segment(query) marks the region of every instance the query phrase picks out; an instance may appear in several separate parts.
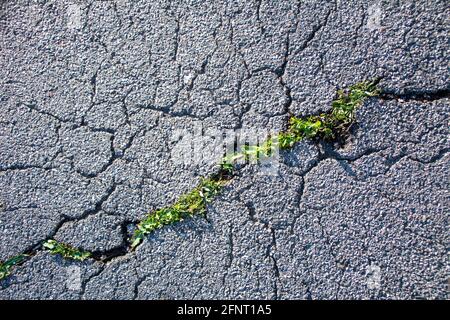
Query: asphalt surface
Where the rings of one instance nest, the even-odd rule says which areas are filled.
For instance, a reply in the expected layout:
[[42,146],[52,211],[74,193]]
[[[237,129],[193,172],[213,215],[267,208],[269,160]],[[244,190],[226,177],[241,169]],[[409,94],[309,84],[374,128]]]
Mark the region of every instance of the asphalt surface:
[[[199,217],[160,230],[149,236],[135,252],[120,255],[103,264],[97,261],[74,262],[40,251],[0,283],[0,299],[198,299],[202,298],[263,299],[447,299],[448,271],[449,144],[448,1],[90,1],[35,1],[2,1],[0,12],[0,107],[0,261],[38,246],[44,239],[53,238],[84,249],[106,255],[123,249],[132,225],[152,209],[168,205],[197,184],[200,177],[211,172],[211,162],[182,164],[176,161],[180,146],[174,132],[187,130],[284,129],[290,113],[301,116],[329,110],[337,89],[367,79],[381,77],[380,86],[390,96],[369,99],[357,113],[357,123],[343,145],[303,142],[289,152],[281,152],[277,175],[264,174],[259,166],[246,166],[209,207],[207,219]],[[208,139],[200,150],[215,157]]]

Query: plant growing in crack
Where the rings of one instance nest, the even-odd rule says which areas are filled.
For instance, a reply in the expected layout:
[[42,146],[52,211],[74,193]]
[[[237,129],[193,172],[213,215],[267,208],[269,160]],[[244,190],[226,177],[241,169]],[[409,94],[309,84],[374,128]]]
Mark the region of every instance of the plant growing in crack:
[[291,117],[289,121],[289,127],[287,131],[268,138],[262,145],[246,145],[242,147],[241,151],[230,154],[223,158],[219,165],[222,174],[203,179],[195,189],[181,197],[176,203],[171,206],[157,210],[151,213],[138,224],[131,241],[131,249],[135,249],[143,240],[146,236],[155,230],[198,214],[204,214],[206,210],[206,205],[220,190],[226,181],[224,175],[232,177],[234,169],[234,165],[238,160],[253,161],[258,161],[262,156],[269,157],[275,152],[276,148],[289,149],[293,147],[296,142],[306,139],[314,139],[318,138],[329,140],[335,139],[339,135],[345,132],[355,120],[355,114],[357,107],[361,105],[366,98],[378,95],[379,91],[376,87],[377,81],[365,81],[354,85],[345,90],[339,90],[337,99],[333,101],[331,110],[329,112],[303,118]]
[[134,249],[142,242],[145,236],[146,236],[155,230],[161,228],[166,225],[181,221],[188,217],[192,217],[195,215],[204,215],[206,212],[206,205],[211,201],[213,197],[217,195],[221,189],[225,184],[227,180],[220,175],[214,176],[216,177],[202,179],[199,185],[194,189],[188,193],[181,196],[177,202],[170,206],[155,211],[151,213],[138,224],[132,238],[131,248]]
[[24,254],[20,254],[20,255],[15,256],[3,262],[0,262],[0,280],[1,280],[7,277],[11,274],[13,268],[16,266],[21,264],[28,259],[28,255]]
[[260,146],[244,146],[240,153],[234,153],[223,158],[220,165],[223,170],[233,171],[233,165],[236,161],[241,159],[250,160],[259,160],[261,155],[268,156],[273,155],[275,148],[286,149],[291,149],[296,143],[305,139],[315,139],[332,140],[346,133],[355,120],[356,109],[363,103],[366,98],[379,95],[380,91],[376,87],[378,80],[373,81],[364,81],[351,86],[347,89],[337,91],[337,98],[333,100],[331,110],[326,113],[300,118],[293,116],[289,119],[288,131],[278,133],[275,137],[270,137]]
[[[381,93],[376,87],[378,80],[361,82],[351,86],[347,89],[337,91],[337,97],[332,103],[331,110],[328,112],[301,118],[292,116],[289,120],[287,131],[269,137],[262,145],[254,146],[244,146],[241,151],[226,155],[219,164],[220,171],[202,180],[193,190],[183,195],[172,205],[152,212],[137,224],[136,229],[131,240],[131,249],[134,250],[144,239],[147,235],[164,226],[181,221],[186,218],[206,214],[207,205],[221,190],[229,180],[233,177],[237,160],[254,161],[259,161],[262,156],[271,157],[278,149],[290,149],[298,142],[305,139],[333,140],[346,133],[355,120],[356,111],[366,98],[376,96]],[[74,248],[66,244],[51,239],[44,242],[43,248],[53,254],[59,254],[64,258],[82,261],[93,256],[92,253]],[[14,267],[24,262],[29,256],[25,254],[20,254],[0,264],[0,280],[8,276]]]
[[66,244],[57,241],[52,239],[44,241],[43,248],[47,250],[51,253],[56,255],[60,255],[64,258],[74,260],[83,261],[92,256],[90,252],[74,248]]

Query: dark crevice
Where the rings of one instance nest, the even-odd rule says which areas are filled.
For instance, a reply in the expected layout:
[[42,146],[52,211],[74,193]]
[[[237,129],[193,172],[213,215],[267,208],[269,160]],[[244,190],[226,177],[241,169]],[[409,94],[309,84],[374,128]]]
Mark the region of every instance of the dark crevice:
[[175,44],[173,58],[172,60],[175,61],[177,61],[178,52],[179,48],[180,36],[180,21],[177,19],[175,19],[176,26],[175,29]]
[[228,276],[228,271],[229,269],[232,265],[234,258],[234,251],[233,232],[233,226],[231,223],[229,227],[228,238],[228,249],[229,247],[228,254],[228,258],[225,264],[225,271],[222,277],[222,284],[225,285],[226,279],[227,274]]
[[110,140],[110,150],[111,156],[106,164],[103,165],[99,170],[94,173],[87,173],[80,170],[75,171],[87,179],[91,179],[96,177],[100,174],[106,171],[116,160],[121,159],[125,156],[126,151],[132,146],[134,140],[137,136],[143,132],[142,136],[146,134],[147,130],[140,130],[135,132],[135,133],[131,135],[123,149],[119,151],[115,150],[114,143],[115,135],[111,133]]
[[80,295],[82,298],[85,293],[86,287],[89,282],[95,277],[99,275],[104,271],[105,265],[100,265],[99,268],[99,270],[97,271],[82,282],[81,286],[81,290]]
[[284,77],[288,61],[290,46],[290,32],[288,32],[286,36],[284,56],[283,57],[283,61],[281,65],[276,69],[274,71],[280,84],[283,88],[285,93],[286,99],[286,100],[283,106],[283,113],[285,114],[290,113],[290,108],[292,104],[293,101],[291,93],[291,89],[286,83],[284,79]]
[[56,169],[56,167],[50,166],[44,166],[25,164],[15,164],[7,166],[2,166],[0,163],[0,172],[17,171],[23,171],[31,169],[51,170]]
[[409,157],[414,161],[419,162],[423,164],[429,164],[434,163],[440,160],[449,152],[450,152],[450,148],[446,148],[442,149],[435,155],[429,159],[427,160],[423,160],[419,159],[416,157]]
[[263,0],[257,0],[256,5],[256,20],[258,24],[260,31],[260,32],[262,36],[265,32],[265,28],[261,20],[260,16],[260,12],[262,1]]
[[374,148],[370,147],[365,150],[363,150],[365,151],[357,154],[358,155],[344,156],[339,154],[333,146],[328,143],[324,142],[326,143],[321,143],[321,147],[322,146],[324,151],[322,156],[329,159],[333,159],[339,161],[354,162],[364,157],[372,155],[388,149],[388,147],[378,148]]
[[31,110],[43,115],[47,116],[61,123],[73,123],[72,121],[66,120],[47,111],[39,109],[37,106],[37,104],[33,102],[34,103],[22,103],[18,104],[18,106],[22,105],[30,109]]
[[337,9],[337,2],[334,2],[334,8],[330,8],[326,14],[324,19],[322,23],[320,23],[313,27],[313,30],[311,31],[306,39],[300,47],[300,48],[296,50],[293,54],[298,54],[298,53],[303,51],[307,48],[308,48],[312,40],[313,41],[316,37],[316,36],[320,31],[320,30],[328,24],[329,16],[330,18],[331,13]]
[[450,98],[450,89],[444,88],[445,89],[429,90],[413,90],[409,91],[407,90],[403,93],[400,94],[393,90],[384,89],[379,96],[380,99],[390,101],[390,100],[405,101],[431,102],[433,101]]
[[[134,295],[133,300],[136,300],[138,298],[139,290],[139,286],[148,278],[146,277],[140,277],[142,278],[138,278],[134,285],[133,290]],[[136,274],[138,277],[137,271]]]
[[274,283],[274,299],[276,300],[280,299],[279,298],[278,282],[280,282],[280,274],[278,264],[273,252],[276,248],[277,247],[276,242],[275,228],[270,227],[270,230],[272,239],[270,250],[270,257],[272,261],[273,265],[274,274],[275,278]]
[[279,297],[278,286],[278,282],[280,282],[280,274],[277,261],[274,255],[274,250],[275,252],[277,246],[276,241],[276,237],[275,230],[269,223],[262,220],[256,217],[256,210],[252,201],[248,201],[244,204],[248,211],[250,220],[254,223],[261,224],[264,229],[268,230],[271,236],[271,240],[266,249],[265,257],[270,259],[272,261],[274,274],[275,278],[273,285],[273,299],[277,300]]
[[326,231],[322,221],[322,217],[320,214],[317,218],[317,222],[320,228],[322,238],[328,247],[330,255],[331,255],[336,266],[336,270],[341,273],[340,276],[340,280],[338,284],[338,289],[336,293],[336,297],[333,299],[338,299],[339,294],[341,285],[341,281],[344,275],[346,269],[348,265],[348,261],[345,261],[339,258],[336,254],[333,249],[333,245],[330,240],[329,236]]
[[101,63],[100,65],[95,71],[90,80],[90,84],[92,89],[91,102],[93,102],[97,93],[97,79],[98,73],[101,67]]
[[103,263],[107,263],[114,259],[119,257],[124,256],[129,252],[130,244],[129,240],[128,227],[134,221],[126,220],[120,224],[120,229],[122,237],[122,241],[121,245],[114,248],[102,251],[96,251],[92,252],[92,256],[95,260]]
[[311,300],[313,299],[312,296],[311,290],[309,286],[308,285],[306,291],[306,295],[305,299],[307,300]]

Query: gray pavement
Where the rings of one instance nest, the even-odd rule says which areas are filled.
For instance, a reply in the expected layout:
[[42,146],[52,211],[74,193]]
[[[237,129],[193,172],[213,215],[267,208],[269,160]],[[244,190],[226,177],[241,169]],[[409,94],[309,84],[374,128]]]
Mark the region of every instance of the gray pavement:
[[102,262],[96,261],[74,262],[40,251],[0,283],[0,299],[199,299],[203,298],[248,299],[447,299],[448,270],[449,145],[448,22],[448,1],[129,1],[2,1],[0,5],[0,109],[0,261],[37,247],[44,239],[53,238],[103,256],[122,250],[133,224],[153,209],[169,205],[211,171],[211,163],[180,164],[175,161],[179,145],[173,133],[202,126],[204,130],[260,129],[283,130],[291,113],[300,116],[329,110],[338,88],[381,76],[380,87],[390,95],[368,100],[357,113],[357,124],[344,144],[301,142],[290,152],[282,152],[277,175],[264,174],[258,166],[247,165],[209,206],[206,220],[200,216],[160,230],[149,236],[137,250]]

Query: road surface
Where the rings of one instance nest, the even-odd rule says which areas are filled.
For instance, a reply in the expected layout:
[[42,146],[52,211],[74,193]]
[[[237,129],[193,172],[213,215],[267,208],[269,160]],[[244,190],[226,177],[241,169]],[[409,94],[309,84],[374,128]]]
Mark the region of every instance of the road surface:
[[[285,1],[38,1],[1,1],[0,92],[0,260],[37,248],[46,239],[53,238],[80,248],[113,257],[105,263],[89,259],[83,262],[68,261],[38,249],[28,262],[14,269],[10,277],[0,282],[0,299],[384,299],[446,299],[448,272],[449,144],[448,1]],[[169,205],[197,184],[200,177],[211,173],[211,164],[193,160],[183,163],[177,158],[181,136],[196,142],[206,130],[283,130],[290,115],[304,116],[329,110],[337,89],[378,76],[384,97],[368,99],[357,113],[357,123],[343,144],[301,142],[291,151],[281,153],[276,175],[264,173],[259,166],[246,166],[217,199],[209,204],[207,219],[200,217],[169,226],[150,235],[136,251],[122,254],[133,225],[152,210]],[[199,150],[208,150],[208,139]]]

